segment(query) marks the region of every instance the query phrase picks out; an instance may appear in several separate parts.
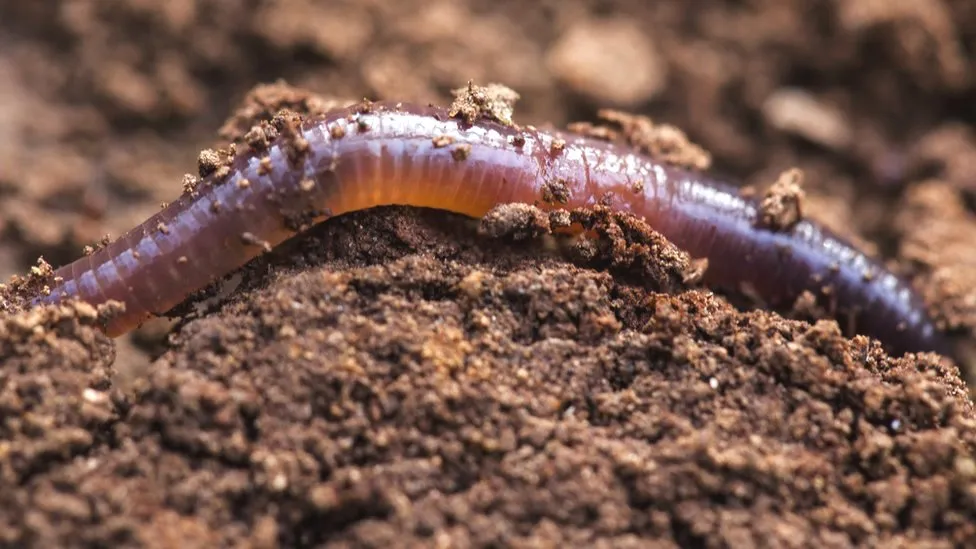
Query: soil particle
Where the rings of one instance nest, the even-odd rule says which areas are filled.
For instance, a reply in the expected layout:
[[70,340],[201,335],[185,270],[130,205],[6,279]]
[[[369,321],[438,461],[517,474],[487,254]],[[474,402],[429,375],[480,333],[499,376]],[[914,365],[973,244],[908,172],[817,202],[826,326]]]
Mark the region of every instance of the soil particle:
[[803,90],[793,89],[781,89],[770,95],[763,106],[762,112],[770,125],[782,131],[797,135],[825,147],[836,150],[848,146],[853,138],[853,131],[840,112]]
[[460,118],[468,124],[472,124],[481,119],[493,120],[508,126],[513,125],[512,118],[515,104],[521,96],[512,89],[500,84],[490,84],[486,86],[477,86],[470,81],[466,87],[458,88],[451,91],[455,98],[449,109],[449,116]]
[[551,47],[546,58],[549,69],[559,81],[576,93],[620,107],[633,107],[648,101],[665,89],[667,82],[667,68],[650,37],[635,20],[620,19],[600,21],[582,21],[566,30]]
[[495,238],[508,237],[514,240],[524,240],[528,238],[536,238],[551,231],[549,215],[536,207],[524,204],[504,204],[492,209],[480,220],[479,231],[483,234]]
[[544,182],[542,189],[542,201],[549,204],[564,204],[568,202],[571,197],[571,191],[565,180],[557,179]]
[[688,139],[687,135],[676,127],[665,124],[655,124],[649,117],[636,115],[618,110],[604,109],[597,112],[601,123],[578,122],[568,125],[571,131],[594,137],[615,141],[621,141],[646,153],[658,160],[693,169],[704,170],[710,167],[711,158],[708,152]]
[[700,279],[701,264],[689,260],[689,256],[652,229],[644,222],[606,207],[598,207],[587,210],[570,211],[571,220],[596,237],[579,240],[574,248],[576,259],[596,268],[607,268],[624,278],[628,278],[649,289],[670,293],[679,292]]
[[217,151],[210,149],[205,149],[198,155],[198,174],[200,178],[204,178],[215,172],[219,168],[222,163],[221,156]]
[[801,186],[803,177],[803,173],[796,169],[783,172],[764,194],[759,204],[759,215],[756,222],[761,226],[780,231],[789,230],[803,218],[803,212],[805,196]]
[[259,126],[263,123],[268,124],[283,111],[300,113],[308,117],[315,117],[333,109],[355,104],[356,100],[325,96],[292,86],[280,81],[272,84],[260,85],[249,91],[232,115],[224,124],[219,131],[221,138],[233,142],[243,139],[249,143],[253,141],[265,143],[273,139],[273,135],[266,135],[270,128]]

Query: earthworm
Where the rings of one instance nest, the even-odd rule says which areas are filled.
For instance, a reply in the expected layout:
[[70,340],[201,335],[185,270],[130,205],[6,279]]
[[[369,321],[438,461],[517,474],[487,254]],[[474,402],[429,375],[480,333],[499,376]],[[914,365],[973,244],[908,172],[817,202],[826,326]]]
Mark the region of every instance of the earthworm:
[[[124,310],[103,326],[108,336],[122,335],[153,315],[163,314],[192,294],[312,224],[345,213],[385,205],[429,207],[480,218],[500,203],[529,203],[544,209],[592,207],[612,195],[611,207],[634,214],[692,257],[708,258],[704,282],[718,289],[749,290],[767,306],[791,306],[805,290],[835,303],[838,321],[854,320],[855,331],[881,341],[891,353],[934,351],[948,354],[947,341],[930,318],[922,301],[909,285],[862,252],[811,220],[801,220],[788,229],[768,229],[757,223],[760,205],[733,186],[700,172],[660,162],[624,144],[573,134],[505,124],[486,119],[466,123],[439,107],[366,102],[358,107],[337,109],[301,123],[292,135],[278,135],[264,147],[244,149],[223,169],[207,176],[193,189],[115,241],[57,270],[52,288],[33,303],[53,303],[73,297],[96,305],[111,300],[123,302]],[[541,199],[554,184],[564,192],[555,204]]]

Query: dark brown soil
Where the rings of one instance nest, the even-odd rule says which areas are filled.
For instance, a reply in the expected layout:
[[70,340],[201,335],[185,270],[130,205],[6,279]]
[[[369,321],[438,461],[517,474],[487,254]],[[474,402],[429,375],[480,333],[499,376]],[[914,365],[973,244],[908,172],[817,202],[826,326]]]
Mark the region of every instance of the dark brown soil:
[[[0,314],[0,547],[623,546],[804,547],[976,545],[976,413],[957,367],[934,356],[890,358],[866,338],[844,339],[833,320],[794,321],[763,311],[744,312],[694,284],[700,267],[635,220],[598,210],[586,214],[600,238],[572,242],[547,234],[552,221],[533,209],[511,205],[478,222],[432,211],[391,208],[335,218],[241,270],[239,287],[217,303],[181,307],[184,319],[153,321],[131,336],[109,341],[95,329],[98,311],[82,305]],[[942,325],[976,350],[976,0],[826,1],[791,0],[664,2],[286,1],[275,2],[38,0],[0,3],[0,270],[27,273],[39,255],[59,266],[108,234],[119,235],[180,193],[184,173],[196,171],[201,150],[219,146],[280,105],[304,112],[328,108],[330,98],[374,98],[450,102],[450,91],[468,81],[505,83],[522,94],[514,114],[520,123],[594,122],[603,107],[647,115],[658,125],[654,146],[668,146],[678,127],[705,150],[686,160],[731,175],[769,198],[770,223],[787,224],[799,214],[820,219],[913,279]],[[976,363],[976,355],[962,352],[961,367]]]

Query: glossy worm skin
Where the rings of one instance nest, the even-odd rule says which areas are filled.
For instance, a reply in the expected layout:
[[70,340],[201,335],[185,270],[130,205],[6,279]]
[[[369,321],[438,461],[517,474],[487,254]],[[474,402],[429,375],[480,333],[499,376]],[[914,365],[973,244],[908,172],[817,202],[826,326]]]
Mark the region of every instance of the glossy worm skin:
[[[593,206],[610,193],[612,207],[635,214],[683,250],[709,260],[705,283],[733,290],[747,288],[770,306],[790,306],[805,289],[821,297],[827,287],[842,326],[853,318],[856,332],[878,338],[893,353],[932,351],[947,353],[947,344],[927,315],[924,305],[909,286],[862,253],[811,221],[802,221],[786,232],[757,227],[757,203],[740,195],[735,188],[701,174],[657,162],[625,146],[576,135],[511,127],[488,121],[465,124],[438,108],[375,103],[368,107],[340,109],[302,124],[300,137],[308,144],[296,158],[283,136],[266,150],[241,152],[221,179],[213,176],[111,244],[56,271],[55,287],[34,303],[52,303],[73,297],[95,304],[115,300],[125,303],[125,311],[104,326],[111,337],[127,332],[152,315],[165,313],[191,294],[295,234],[295,216],[315,223],[331,216],[383,205],[432,207],[480,218],[496,205],[515,202],[535,204],[544,209]],[[558,204],[543,203],[543,189],[557,181],[568,190],[568,201]]]

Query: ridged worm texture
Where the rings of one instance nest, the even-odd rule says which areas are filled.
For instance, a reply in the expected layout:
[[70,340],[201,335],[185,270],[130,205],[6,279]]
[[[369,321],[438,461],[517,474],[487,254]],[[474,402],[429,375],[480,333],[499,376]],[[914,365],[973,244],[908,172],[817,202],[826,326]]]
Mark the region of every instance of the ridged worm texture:
[[111,244],[56,271],[59,282],[35,303],[50,303],[74,297],[97,305],[111,299],[123,302],[127,309],[105,327],[112,337],[130,330],[151,315],[165,313],[191,294],[312,224],[334,215],[385,205],[431,207],[480,218],[496,205],[515,202],[534,204],[544,209],[585,207],[601,203],[635,214],[690,255],[709,259],[706,283],[735,291],[746,289],[772,307],[789,307],[806,290],[823,299],[844,326],[852,324],[856,332],[880,339],[893,354],[914,351],[948,352],[948,345],[931,321],[921,300],[910,286],[841,239],[806,219],[788,230],[770,230],[757,224],[758,205],[733,188],[706,175],[658,162],[626,146],[573,134],[512,127],[485,120],[468,125],[439,108],[380,103],[333,111],[302,126],[300,136],[281,137],[266,150],[241,153],[219,179],[213,176]]

